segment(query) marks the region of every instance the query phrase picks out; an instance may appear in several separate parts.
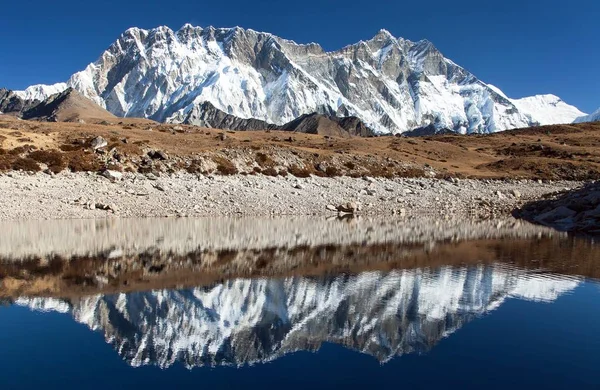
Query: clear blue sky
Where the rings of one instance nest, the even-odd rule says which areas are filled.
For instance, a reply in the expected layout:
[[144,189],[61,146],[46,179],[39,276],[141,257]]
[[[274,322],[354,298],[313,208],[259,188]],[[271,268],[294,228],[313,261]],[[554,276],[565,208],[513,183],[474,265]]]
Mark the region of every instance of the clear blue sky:
[[553,93],[588,113],[600,107],[600,0],[510,0],[494,1],[476,0],[450,1],[446,0],[412,1],[305,0],[301,1],[250,0],[204,1],[178,0],[106,0],[91,2],[76,0],[18,0],[3,2],[0,13],[0,34],[2,38],[0,68],[0,85],[12,89],[21,89],[31,84],[65,81],[72,74],[92,62],[126,29],[133,26],[148,28],[165,25],[177,30],[186,22],[201,26],[229,27],[237,25],[271,33],[302,43],[317,42],[330,51],[372,36],[383,27],[396,36],[416,40],[425,38],[431,41],[449,58],[468,69],[485,82],[495,84],[512,98],[542,93]]

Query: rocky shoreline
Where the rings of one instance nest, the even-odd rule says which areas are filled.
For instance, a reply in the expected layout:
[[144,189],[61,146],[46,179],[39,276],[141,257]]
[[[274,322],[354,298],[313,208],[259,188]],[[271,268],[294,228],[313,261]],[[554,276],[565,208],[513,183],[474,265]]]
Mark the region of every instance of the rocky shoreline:
[[558,230],[571,232],[581,234],[596,235],[600,234],[600,182],[592,182],[574,191],[566,192],[560,195],[535,201],[528,204],[513,213],[514,216],[525,219],[531,222],[554,228]]
[[293,176],[237,175],[226,176],[179,173],[160,175],[116,172],[103,175],[90,172],[64,172],[54,175],[13,171],[0,176],[0,220],[22,220],[132,217],[189,217],[242,215],[251,216],[286,215],[336,215],[349,213],[365,215],[430,215],[442,217],[489,218],[509,215],[515,209],[549,196],[580,188],[584,183],[576,181],[507,180],[404,178],[388,179],[384,178],[318,177],[298,178]]

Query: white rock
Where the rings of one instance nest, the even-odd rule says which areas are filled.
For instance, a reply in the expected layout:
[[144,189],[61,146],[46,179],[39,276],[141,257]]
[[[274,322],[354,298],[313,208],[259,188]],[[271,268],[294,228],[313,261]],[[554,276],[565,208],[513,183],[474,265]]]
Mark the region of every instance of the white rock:
[[117,171],[111,170],[106,170],[102,172],[102,176],[103,176],[107,178],[112,181],[117,181],[122,179],[123,175],[122,173]]

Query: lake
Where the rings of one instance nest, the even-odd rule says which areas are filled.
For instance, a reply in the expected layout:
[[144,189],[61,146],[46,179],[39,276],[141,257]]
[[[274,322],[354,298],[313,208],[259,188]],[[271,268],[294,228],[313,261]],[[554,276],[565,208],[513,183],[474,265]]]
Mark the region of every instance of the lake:
[[415,388],[448,387],[479,388],[534,387],[557,388],[599,388],[600,300],[600,251],[593,239],[571,237],[555,231],[512,220],[471,221],[427,219],[222,218],[218,219],[173,219],[17,222],[0,224],[0,340],[1,388],[177,388],[186,386],[220,388],[243,386],[301,388],[325,388],[378,386]]

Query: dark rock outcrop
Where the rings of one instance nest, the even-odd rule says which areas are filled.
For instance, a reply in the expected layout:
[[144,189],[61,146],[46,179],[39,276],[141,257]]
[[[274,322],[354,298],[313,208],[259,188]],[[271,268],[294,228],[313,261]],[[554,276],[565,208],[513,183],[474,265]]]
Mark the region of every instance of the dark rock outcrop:
[[260,120],[252,118],[248,119],[240,118],[229,114],[216,108],[211,102],[205,102],[190,112],[184,123],[211,128],[234,130],[238,131],[259,130],[274,130],[279,128],[279,126]]
[[35,100],[26,100],[21,98],[12,91],[7,89],[1,88],[0,91],[0,112],[6,114],[20,115],[25,111],[30,109],[40,103],[39,101]]
[[240,118],[220,110],[209,102],[204,102],[189,113],[184,123],[211,128],[239,131],[266,130],[278,130],[343,137],[356,136],[368,137],[375,135],[374,131],[366,126],[358,117],[338,117],[332,114],[323,114],[315,113],[303,115],[292,121],[280,126],[260,120],[252,118]]
[[414,129],[406,132],[402,133],[403,136],[410,137],[418,137],[435,135],[440,134],[456,134],[456,132],[446,128],[439,129],[434,124],[429,124],[428,126],[420,127]]
[[600,182],[593,182],[575,191],[567,192],[553,198],[534,202],[528,204],[513,213],[516,217],[525,219],[531,222],[555,228],[559,230],[583,234],[596,235],[600,235]]

